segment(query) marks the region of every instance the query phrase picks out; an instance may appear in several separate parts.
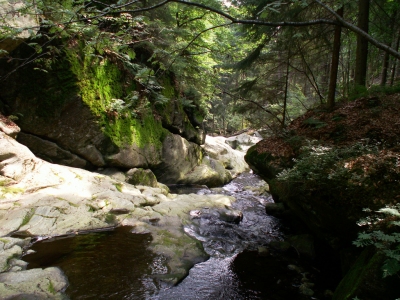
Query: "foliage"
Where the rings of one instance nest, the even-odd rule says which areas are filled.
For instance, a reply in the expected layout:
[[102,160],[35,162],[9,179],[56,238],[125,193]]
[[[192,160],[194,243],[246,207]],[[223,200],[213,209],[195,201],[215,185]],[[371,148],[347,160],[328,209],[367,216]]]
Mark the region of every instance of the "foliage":
[[300,148],[300,156],[294,160],[295,164],[293,168],[284,170],[277,176],[278,180],[291,182],[302,183],[306,185],[332,185],[338,182],[348,181],[358,183],[358,174],[351,171],[350,163],[353,159],[362,155],[377,153],[376,147],[365,145],[361,143],[357,143],[349,147],[340,148],[332,146],[330,147],[319,144],[315,141],[308,141],[308,144]]
[[[344,19],[354,22],[357,17],[357,6],[351,1],[329,1],[327,10],[317,1],[292,0],[288,1],[252,0],[234,1],[226,3],[214,0],[196,3],[184,3],[170,2],[159,9],[151,6],[160,4],[153,0],[146,2],[147,9],[135,1],[70,1],[38,0],[19,9],[18,14],[30,14],[39,17],[41,22],[39,31],[33,28],[27,29],[33,37],[26,42],[35,54],[28,57],[25,63],[37,61],[42,63],[36,68],[46,73],[65,51],[78,40],[84,41],[86,51],[82,54],[98,59],[96,64],[110,58],[130,73],[129,80],[134,81],[137,86],[118,97],[110,97],[103,106],[111,114],[141,116],[133,109],[139,106],[141,110],[155,107],[162,111],[171,99],[163,93],[163,78],[174,74],[174,87],[177,92],[173,98],[189,110],[196,108],[205,116],[210,130],[223,132],[240,130],[248,126],[261,127],[265,124],[270,127],[283,126],[308,109],[325,102],[333,40],[332,14],[329,9],[336,10],[343,6],[345,12]],[[379,1],[372,2],[371,17],[371,36],[381,36],[385,43],[393,46],[398,35],[397,30],[399,5],[394,1]],[[352,87],[355,52],[356,36],[347,32],[342,38],[341,62],[339,70],[337,97],[348,99],[368,93],[366,86],[362,90]],[[382,57],[377,49],[370,52],[370,70],[368,88],[376,83],[381,73]],[[242,26],[230,26],[232,19],[222,16],[221,10],[238,19],[257,20],[253,22],[243,22]],[[21,29],[2,26],[2,36],[16,37]],[[390,59],[389,65],[394,79],[396,62]],[[311,20],[323,20],[309,26],[296,26]],[[272,25],[284,21],[290,21],[292,26]],[[258,26],[258,22],[271,22],[272,26]],[[190,90],[196,90],[199,96],[193,99]],[[13,56],[6,53],[5,59],[13,61]],[[135,90],[139,95],[130,93]],[[62,43],[53,43],[62,39]]]
[[[361,219],[357,224],[361,226],[368,226],[370,230],[359,233],[357,239],[352,243],[358,247],[363,247],[371,245],[375,246],[377,250],[385,255],[386,259],[382,267],[383,274],[383,278],[397,274],[400,270],[400,232],[399,228],[400,224],[400,204],[398,203],[394,205],[388,205],[374,212],[369,209],[364,210],[371,214],[367,218]],[[375,230],[379,228],[381,230]]]
[[367,89],[368,88],[362,87],[357,87],[353,88],[348,96],[348,100],[353,100],[364,97],[375,97],[383,95],[389,95],[393,94],[398,93],[400,92],[400,84],[399,84],[392,86],[388,86],[374,85]]

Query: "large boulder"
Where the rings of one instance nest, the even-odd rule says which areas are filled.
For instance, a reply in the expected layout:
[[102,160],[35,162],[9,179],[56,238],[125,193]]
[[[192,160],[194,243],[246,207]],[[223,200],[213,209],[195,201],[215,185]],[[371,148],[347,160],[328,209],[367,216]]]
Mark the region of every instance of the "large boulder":
[[258,134],[253,134],[252,136],[246,133],[243,133],[238,135],[226,138],[224,141],[234,149],[246,152],[249,148],[257,143],[262,140],[262,137]]
[[61,300],[66,298],[61,292],[64,292],[68,285],[68,280],[62,271],[58,268],[54,267],[43,269],[33,269],[16,272],[12,272],[0,274],[0,293],[3,299],[57,299]]
[[[35,155],[50,162],[75,167],[90,169],[115,167],[125,171],[134,168],[152,169],[160,182],[173,183],[185,181],[185,175],[201,164],[203,157],[199,146],[204,140],[203,132],[196,123],[192,124],[191,119],[199,122],[200,118],[189,118],[179,100],[176,88],[173,84],[173,75],[167,75],[161,80],[164,96],[168,101],[160,108],[155,104],[151,105],[151,99],[143,98],[151,108],[133,108],[119,112],[112,107],[114,102],[134,93],[135,81],[125,85],[124,75],[128,71],[107,58],[80,57],[80,44],[76,48],[70,47],[48,73],[37,73],[38,63],[34,62],[12,74],[4,81],[0,82],[1,109],[8,115],[14,115],[22,132],[18,137],[18,141],[30,148]],[[17,60],[7,63],[1,61],[0,76],[6,74],[19,66]],[[29,47],[22,45],[13,52],[15,56],[23,57],[32,54]]]
[[157,179],[152,171],[148,169],[134,168],[127,171],[125,181],[131,184],[136,185],[142,185],[154,187],[157,187],[158,185]]
[[[168,281],[175,283],[183,278],[193,264],[204,260],[208,257],[203,250],[201,243],[186,235],[182,225],[190,223],[190,211],[204,207],[222,209],[226,215],[231,215],[230,211],[234,198],[223,195],[183,195],[169,194],[167,189],[159,184],[155,187],[139,185],[135,186],[111,177],[120,178],[120,174],[110,169],[105,170],[106,175],[75,168],[52,164],[35,157],[30,150],[2,132],[0,132],[0,236],[7,236],[11,233],[28,236],[49,236],[75,234],[92,230],[122,225],[133,226],[136,232],[150,232],[153,236],[150,248],[156,253],[165,257],[169,268]],[[43,276],[48,276],[47,269],[38,271],[38,273],[23,271],[24,265],[19,261],[11,261],[22,254],[22,247],[26,244],[26,240],[14,241],[9,237],[0,239],[0,272],[9,270],[18,273],[0,276],[0,287],[1,295],[9,295],[10,290],[16,293],[11,295],[31,295],[38,283],[42,286]],[[19,277],[21,285],[11,286],[11,282],[16,282]],[[59,291],[56,285],[53,281],[54,290]],[[28,287],[28,281],[35,283]]]
[[[27,1],[15,0],[17,1],[0,0],[0,13],[2,25],[0,33],[0,49],[9,52],[13,50],[26,39],[38,31],[39,24],[37,16],[38,12],[35,10],[36,6]],[[6,53],[0,53],[0,57],[5,54]]]
[[39,157],[47,161],[64,165],[75,167],[84,168],[88,165],[88,161],[74,154],[69,151],[63,149],[55,143],[47,140],[41,139],[40,137],[22,132],[18,137],[18,142],[29,147],[29,149],[35,153]]
[[244,158],[245,153],[232,149],[225,141],[227,139],[221,136],[216,137],[206,136],[205,145],[201,145],[210,158],[219,161],[231,174],[233,178],[242,173],[249,170],[249,167],[245,161]]
[[208,157],[204,157],[202,164],[201,164],[185,175],[184,179],[178,183],[189,184],[205,185],[211,188],[214,187],[222,186],[232,180],[232,176],[230,172],[217,160]]

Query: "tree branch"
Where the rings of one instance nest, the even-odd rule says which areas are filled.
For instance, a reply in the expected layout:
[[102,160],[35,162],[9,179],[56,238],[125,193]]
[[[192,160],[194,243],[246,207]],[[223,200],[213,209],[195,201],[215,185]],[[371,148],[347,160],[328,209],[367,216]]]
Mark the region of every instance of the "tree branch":
[[385,44],[380,42],[364,31],[358,27],[346,21],[335,11],[329,7],[318,0],[314,0],[314,1],[332,14],[342,26],[358,34],[366,39],[372,44],[378,48],[386,52],[387,52],[398,59],[400,59],[400,53],[396,51],[392,48],[389,46]]
[[260,104],[255,101],[247,99],[245,99],[239,96],[236,96],[220,88],[222,94],[225,94],[231,97],[232,98],[236,98],[242,101],[251,103],[260,108],[260,109],[274,117],[281,125],[282,121],[271,111],[267,109]]

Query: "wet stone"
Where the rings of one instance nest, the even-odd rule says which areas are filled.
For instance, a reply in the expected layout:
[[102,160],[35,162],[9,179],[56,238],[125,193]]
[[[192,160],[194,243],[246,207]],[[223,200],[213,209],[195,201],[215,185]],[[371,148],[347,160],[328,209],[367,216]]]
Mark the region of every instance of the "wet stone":
[[219,219],[226,222],[231,223],[239,224],[242,220],[243,218],[243,214],[241,211],[237,210],[218,210],[219,215]]

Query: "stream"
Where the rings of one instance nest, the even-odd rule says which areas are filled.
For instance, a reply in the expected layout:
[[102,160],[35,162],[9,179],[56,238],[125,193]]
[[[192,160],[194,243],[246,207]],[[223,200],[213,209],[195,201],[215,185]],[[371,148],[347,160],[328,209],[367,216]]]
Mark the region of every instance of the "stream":
[[262,187],[266,183],[256,175],[249,173],[244,173],[222,188],[212,190],[202,187],[193,187],[177,186],[172,187],[171,193],[192,193],[203,194],[216,193],[234,196],[238,200],[232,205],[237,214],[233,217],[229,214],[221,217],[221,212],[208,208],[190,211],[192,222],[184,226],[184,231],[192,237],[202,242],[205,251],[210,257],[207,261],[196,264],[190,271],[188,276],[176,285],[172,286],[163,282],[157,275],[168,273],[164,256],[155,254],[147,249],[152,239],[151,234],[135,234],[130,227],[121,227],[114,230],[94,232],[70,237],[54,238],[34,243],[28,252],[22,259],[29,263],[28,268],[56,266],[63,269],[70,283],[65,293],[72,299],[235,299],[329,299],[329,289],[333,289],[337,280],[327,280],[334,267],[329,264],[322,264],[316,259],[310,260],[299,255],[295,249],[283,249],[279,247],[289,230],[282,221],[265,213],[265,204],[274,200],[268,195],[257,195],[248,187]]

